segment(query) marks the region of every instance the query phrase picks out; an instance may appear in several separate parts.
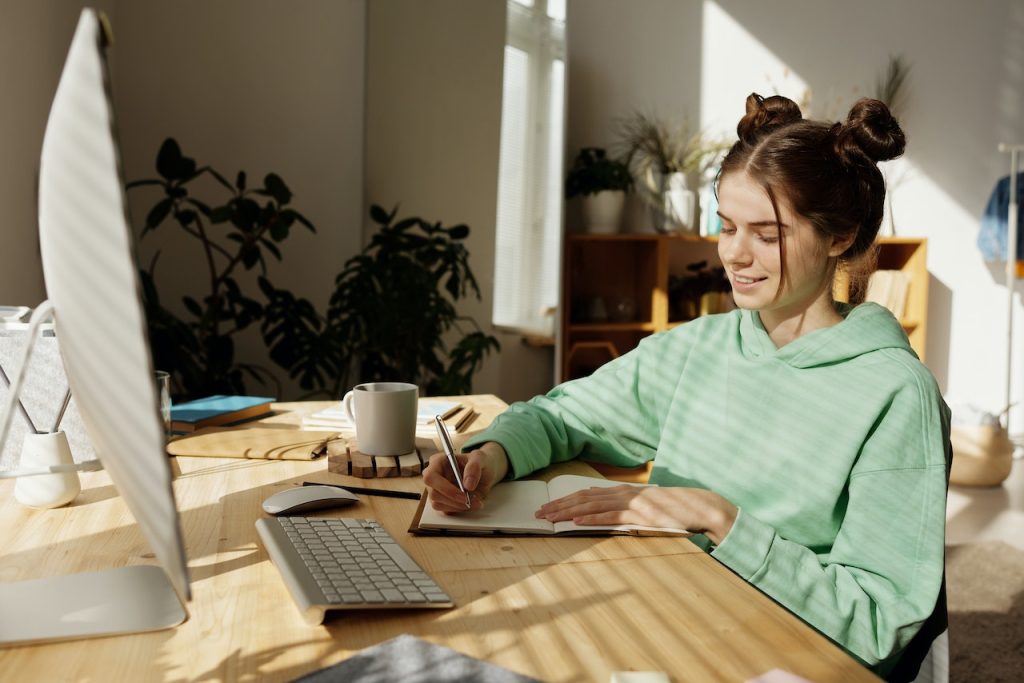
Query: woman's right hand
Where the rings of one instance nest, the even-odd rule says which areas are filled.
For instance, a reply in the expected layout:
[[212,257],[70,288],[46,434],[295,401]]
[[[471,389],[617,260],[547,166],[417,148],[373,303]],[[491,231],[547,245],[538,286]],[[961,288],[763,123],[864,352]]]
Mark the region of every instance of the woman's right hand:
[[457,453],[456,458],[464,486],[471,495],[471,507],[467,509],[465,496],[459,489],[445,453],[436,453],[430,457],[428,466],[423,470],[423,479],[429,493],[430,504],[436,510],[448,513],[458,513],[481,508],[488,493],[495,484],[505,478],[509,465],[507,455],[503,447],[495,442],[488,442],[467,453]]

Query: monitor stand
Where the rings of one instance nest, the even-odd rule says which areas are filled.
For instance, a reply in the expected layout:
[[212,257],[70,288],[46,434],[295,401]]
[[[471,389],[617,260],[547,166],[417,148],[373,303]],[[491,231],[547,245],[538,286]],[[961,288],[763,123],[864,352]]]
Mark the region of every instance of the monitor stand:
[[175,591],[161,568],[154,566],[133,566],[108,570],[9,583],[0,583],[0,610],[4,614],[0,624],[0,647],[152,631],[175,627],[185,621],[187,615]]
[[[162,567],[144,565],[0,584],[0,647],[159,630],[178,626],[188,617],[182,603]],[[53,306],[45,301],[33,312],[20,365],[11,383],[4,413],[0,417],[0,447],[6,440],[14,405],[18,399],[40,325],[52,315]]]

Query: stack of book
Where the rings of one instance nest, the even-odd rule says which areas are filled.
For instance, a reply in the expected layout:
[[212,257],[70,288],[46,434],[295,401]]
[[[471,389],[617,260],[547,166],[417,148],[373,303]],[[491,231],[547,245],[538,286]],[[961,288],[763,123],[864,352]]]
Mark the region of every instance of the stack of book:
[[271,405],[276,399],[269,397],[216,395],[171,406],[171,431],[178,434],[190,433],[204,427],[231,425],[265,416],[270,413]]
[[[437,415],[454,426],[457,431],[463,431],[472,420],[471,415],[475,417],[476,413],[457,401],[421,398],[418,402],[417,413],[417,436],[433,437],[435,430],[433,416]],[[340,402],[331,407],[304,417],[302,421],[303,429],[336,429],[340,431],[355,431],[355,424],[351,421]],[[459,430],[460,423],[465,425]]]
[[865,301],[875,302],[889,309],[898,320],[903,320],[906,310],[906,305],[911,279],[910,273],[898,270],[877,270],[870,276],[865,297]]

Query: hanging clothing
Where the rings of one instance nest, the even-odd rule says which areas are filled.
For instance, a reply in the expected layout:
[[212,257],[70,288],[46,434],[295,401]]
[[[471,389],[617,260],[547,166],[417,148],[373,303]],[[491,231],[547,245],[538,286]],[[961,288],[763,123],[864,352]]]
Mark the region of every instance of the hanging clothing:
[[[1008,242],[1008,212],[1010,197],[1010,177],[1006,176],[999,180],[993,190],[986,206],[977,240],[977,246],[986,262],[1005,262]],[[1016,249],[1017,253],[1018,269],[1024,258],[1024,212],[1019,210],[1016,229],[1018,237]],[[1017,194],[1018,206],[1024,199],[1024,172],[1017,174]]]

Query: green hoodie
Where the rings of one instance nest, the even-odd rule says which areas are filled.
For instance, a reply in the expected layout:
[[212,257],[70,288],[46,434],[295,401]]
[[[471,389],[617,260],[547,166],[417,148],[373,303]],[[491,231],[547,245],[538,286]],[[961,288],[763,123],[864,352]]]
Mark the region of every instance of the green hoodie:
[[912,352],[901,326],[886,309],[873,303],[839,309],[845,320],[776,348],[755,312],[739,310],[702,318],[643,340],[635,350],[601,367],[592,376],[560,385],[546,395],[513,405],[464,449],[492,440],[506,448],[515,478],[575,456],[621,466],[636,466],[654,459],[650,483],[665,486],[699,487],[719,493],[741,509],[728,536],[714,549],[705,536],[692,537],[715,558],[880,673],[887,672],[935,606],[943,575],[949,415],[932,375]]

